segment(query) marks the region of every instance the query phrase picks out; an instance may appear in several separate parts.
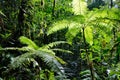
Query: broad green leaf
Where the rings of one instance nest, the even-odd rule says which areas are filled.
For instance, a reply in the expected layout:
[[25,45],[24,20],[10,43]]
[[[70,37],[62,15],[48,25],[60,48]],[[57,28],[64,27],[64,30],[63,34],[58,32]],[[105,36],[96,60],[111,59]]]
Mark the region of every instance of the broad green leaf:
[[93,32],[91,27],[86,27],[85,30],[85,38],[87,42],[91,45],[93,44]]
[[94,60],[93,59],[93,56],[91,52],[89,55],[90,61]]

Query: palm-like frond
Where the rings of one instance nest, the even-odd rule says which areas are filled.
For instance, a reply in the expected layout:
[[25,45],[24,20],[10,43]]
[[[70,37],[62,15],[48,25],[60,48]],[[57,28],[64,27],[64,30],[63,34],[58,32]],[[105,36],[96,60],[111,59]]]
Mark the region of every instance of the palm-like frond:
[[52,24],[54,25],[51,25],[55,27],[50,27],[47,33],[48,35],[54,32],[58,32],[56,31],[61,30],[68,27],[69,22],[66,20],[61,20],[63,21],[59,21]]
[[4,16],[5,17],[7,16],[1,11],[0,10],[0,15]]
[[85,17],[82,15],[76,15],[69,17],[63,20],[58,21],[53,23],[49,29],[48,28],[47,35],[49,35],[53,33],[63,29],[68,28],[68,30],[75,28],[79,28],[83,25],[80,24],[84,24],[85,20]]
[[[91,75],[90,70],[84,70],[86,71],[82,71],[80,72],[81,78],[83,80],[91,80]],[[100,78],[96,72],[94,74],[96,79],[99,80],[100,80]]]
[[90,80],[91,79],[90,74],[90,70],[84,70],[86,71],[81,71],[80,74],[82,79],[85,80]]
[[49,49],[58,45],[67,43],[68,44],[67,42],[63,41],[55,41],[57,42],[53,42],[43,46],[41,48],[45,49]]
[[48,30],[47,34],[49,35],[62,29],[68,28],[68,30],[66,34],[66,36],[67,42],[71,44],[71,42],[76,35],[81,31],[82,26],[85,21],[85,17],[81,15],[74,15],[76,16],[69,17],[66,19],[53,23],[53,24]]
[[72,41],[74,38],[81,30],[80,31],[81,28],[75,27],[79,25],[77,25],[75,26],[74,27],[69,29],[65,35],[66,38],[68,43],[72,44]]
[[[9,66],[10,70],[17,69],[15,68],[20,68],[24,67],[28,65],[32,62],[37,63],[39,66],[40,62],[39,65],[35,59],[38,58],[39,58],[44,62],[45,62],[47,66],[51,68],[54,72],[56,72],[61,75],[64,75],[63,69],[64,69],[61,64],[66,64],[66,62],[65,62],[60,58],[56,56],[55,55],[55,54],[54,50],[50,49],[51,48],[58,45],[62,43],[68,43],[64,41],[59,41],[51,43],[47,45],[40,47],[39,47],[31,40],[26,37],[23,36],[19,38],[22,43],[26,44],[26,47],[18,48],[11,47],[5,48],[0,48],[0,50],[14,50],[27,51],[27,53],[25,53],[13,59],[13,60]],[[58,49],[59,51],[63,51],[69,53],[73,53],[71,52],[66,50]]]
[[26,44],[27,44],[28,47],[36,50],[37,49],[39,48],[34,42],[26,37],[22,36],[19,38],[19,39],[21,43]]
[[[108,25],[107,26],[110,24],[108,23],[112,21],[110,20],[114,21],[115,22],[119,22],[120,20],[119,18],[120,14],[118,13],[118,9],[116,14],[116,9],[107,9],[109,10],[103,9],[96,9],[93,11],[88,11],[87,14],[82,15],[78,15],[72,16],[60,21],[54,23],[50,28],[49,30],[48,28],[48,35],[49,35],[62,29],[65,29],[67,26],[68,30],[67,33],[65,35],[68,42],[68,43],[72,43],[73,38],[79,33],[80,33],[82,28],[84,27],[85,31],[85,37],[87,42],[91,45],[93,44],[93,29],[96,28],[96,23]],[[91,36],[90,36],[86,34],[91,34]],[[76,0],[77,3],[77,1],[79,2],[80,0]],[[75,0],[73,0],[74,3]],[[114,24],[113,22],[111,23]],[[108,27],[111,28],[113,27]],[[66,22],[63,22],[64,21]],[[65,25],[62,25],[63,24]],[[62,26],[59,26],[60,25]]]
[[87,3],[83,0],[74,0],[72,1],[73,11],[75,15],[80,15],[85,14],[85,13],[87,9]]
[[51,49],[49,50],[55,51],[59,51],[64,53],[68,53],[72,54],[74,53],[68,50],[60,49],[54,48],[56,49]]
[[[15,58],[14,58],[13,62],[9,65],[10,69],[13,69],[24,66],[27,64],[29,64],[32,60],[33,62],[35,58],[41,58],[46,64],[47,65],[54,71],[58,73],[59,72],[62,76],[64,74],[61,69],[62,68],[63,68],[61,64],[59,63],[60,61],[65,62],[63,61],[59,58],[56,56],[51,54],[48,52],[37,50],[33,52],[29,52],[21,55]],[[59,62],[58,60],[59,59]]]
[[34,50],[28,47],[16,48],[18,47],[11,47],[3,48],[1,47],[0,49],[1,51],[12,50],[25,51],[29,51]]

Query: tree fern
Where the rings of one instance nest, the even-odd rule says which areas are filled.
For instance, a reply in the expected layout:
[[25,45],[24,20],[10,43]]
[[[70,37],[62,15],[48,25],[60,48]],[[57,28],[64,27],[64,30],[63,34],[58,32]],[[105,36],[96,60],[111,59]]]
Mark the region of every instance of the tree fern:
[[39,66],[40,62],[39,64],[37,60],[36,62],[36,59],[39,58],[45,63],[47,63],[45,64],[53,70],[51,71],[53,71],[59,74],[59,75],[63,75],[64,77],[64,74],[63,69],[64,69],[61,64],[65,64],[67,63],[60,58],[56,56],[54,51],[61,51],[65,53],[65,52],[69,53],[73,53],[71,51],[59,49],[53,49],[55,50],[51,49],[51,48],[58,45],[62,43],[62,44],[64,43],[68,43],[64,41],[59,41],[51,43],[47,45],[41,47],[37,46],[34,42],[26,37],[23,36],[19,38],[20,42],[24,44],[26,44],[26,46],[21,48],[10,47],[6,48],[0,48],[0,50],[14,50],[27,51],[27,53],[25,53],[17,57],[13,58],[13,61],[9,64],[8,68],[9,66],[9,70],[5,72],[10,72],[10,71],[15,69],[18,68],[27,67],[31,62],[35,63],[33,64]]
[[[53,24],[48,30],[47,34],[49,35],[62,29],[68,28],[68,30],[66,34],[66,38],[69,43],[72,43],[73,38],[77,35],[76,34],[80,33],[82,28],[83,28],[83,27],[87,29],[88,27],[92,27],[90,30],[92,31],[89,33],[93,34],[93,33],[92,29],[96,28],[96,23],[100,23],[102,24],[109,25],[109,22],[111,22],[111,20],[115,22],[115,21],[118,22],[119,22],[119,18],[118,18],[120,15],[120,14],[116,14],[116,10],[112,9],[107,9],[109,10],[103,9],[96,9],[93,11],[88,11],[87,14],[81,15],[74,15],[70,17],[66,18],[63,20],[53,23]],[[87,42],[90,44],[92,44],[93,40],[91,35],[91,41],[88,40],[88,37],[85,38],[87,38]],[[86,34],[88,30],[85,30],[85,32]],[[114,17],[111,17],[112,16]]]

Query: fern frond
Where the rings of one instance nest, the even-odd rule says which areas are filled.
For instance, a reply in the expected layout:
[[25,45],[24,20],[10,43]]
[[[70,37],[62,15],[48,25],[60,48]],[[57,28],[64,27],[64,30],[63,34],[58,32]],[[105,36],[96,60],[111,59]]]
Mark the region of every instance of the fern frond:
[[72,44],[72,41],[77,34],[79,33],[81,28],[79,28],[75,27],[79,25],[77,25],[74,27],[69,29],[65,35],[66,38],[68,43]]
[[86,70],[84,71],[83,71],[80,73],[81,77],[81,79],[86,80],[87,80],[91,79],[90,75],[91,77],[90,70]]
[[85,13],[87,10],[87,3],[83,0],[73,0],[72,3],[73,11],[75,15],[81,15],[85,14]]
[[74,53],[68,50],[60,49],[55,49],[57,48],[53,49],[50,49],[50,50],[63,52],[64,53],[68,53],[72,54]]
[[55,58],[62,64],[66,64],[67,63],[60,58],[56,56]]
[[[11,63],[12,64],[9,64],[10,71],[11,70],[13,70],[17,68],[27,67],[31,62],[37,62],[33,59],[35,58],[30,58],[28,57],[32,54],[27,54],[29,55],[25,56],[22,55],[15,58],[13,60]],[[25,53],[25,55],[26,55],[26,54]]]
[[13,50],[25,51],[29,51],[34,50],[28,47],[16,48],[18,47],[8,47],[6,48],[0,48],[0,51]]
[[28,52],[19,56],[15,58],[14,59],[10,65],[9,63],[9,67],[11,70],[14,69],[28,65],[29,65],[29,64],[32,60],[33,62],[35,58],[40,58],[44,61],[42,62],[45,62],[47,66],[48,66],[54,71],[61,74],[62,76],[64,74],[61,69],[62,68],[63,68],[61,64],[58,62],[66,63],[61,59],[59,58],[54,55],[53,55],[48,52],[38,50],[33,52]]
[[74,27],[81,28],[82,24],[84,24],[85,20],[85,17],[82,15],[75,15],[70,17],[69,17],[63,20],[58,21],[53,23],[53,25],[51,25],[47,32],[47,36],[48,35],[52,34],[58,31],[66,28],[70,29]]
[[47,34],[49,35],[53,33],[59,31],[57,30],[61,30],[67,28],[69,23],[67,20],[64,20],[60,21],[53,23],[52,27],[49,28]]
[[29,45],[28,46],[28,47],[32,48],[36,50],[39,48],[33,41],[26,37],[22,36],[19,38],[19,39],[21,43]]
[[[71,44],[73,39],[80,31],[84,22],[85,22],[85,17],[81,15],[77,15],[77,16],[68,17],[66,20],[59,21],[53,24],[51,28],[50,26],[50,30],[49,28],[47,34],[49,35],[62,29],[68,28],[68,30],[66,34],[66,36],[67,42]],[[64,22],[65,21],[65,24]],[[54,24],[55,24],[55,25],[54,26]]]
[[4,16],[5,17],[7,16],[1,11],[0,10],[0,15]]
[[53,42],[43,46],[41,48],[45,49],[49,49],[58,45],[68,43],[64,41],[55,41],[57,42]]
[[44,51],[50,53],[48,54],[56,55],[54,54],[56,53],[51,50],[43,48],[39,48],[38,50],[40,51]]
[[[116,19],[120,20],[119,18],[120,14],[119,15],[118,11],[119,13],[118,9],[117,9],[111,8],[113,9],[96,9],[93,11],[89,11],[89,15],[88,13],[87,16],[85,17],[87,17],[89,22],[92,22],[94,19],[94,21],[100,19],[98,18],[102,18],[103,21],[103,17],[104,18]],[[116,12],[117,10],[118,12]],[[108,19],[108,20],[109,20],[110,19]]]

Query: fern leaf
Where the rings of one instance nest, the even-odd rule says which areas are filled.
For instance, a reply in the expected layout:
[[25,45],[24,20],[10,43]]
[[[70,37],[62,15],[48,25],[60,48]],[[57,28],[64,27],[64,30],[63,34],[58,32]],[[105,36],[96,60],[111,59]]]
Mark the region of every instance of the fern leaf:
[[44,48],[40,48],[37,50],[48,52],[49,54],[56,55],[54,54],[56,53],[51,50],[49,50]]
[[72,54],[74,53],[68,50],[60,49],[55,49],[57,48],[53,49],[50,49],[54,51],[59,51],[64,53],[68,53]]
[[58,32],[56,31],[61,30],[68,27],[68,23],[70,23],[66,20],[62,20],[62,21],[55,22],[52,26],[52,27],[49,28],[47,34],[49,35],[54,32]]
[[39,48],[34,42],[26,37],[22,36],[19,38],[19,39],[21,43],[29,45],[27,46],[29,47],[36,50]]
[[62,72],[61,67],[63,69],[62,65],[59,63],[60,60],[60,62],[64,63],[62,62],[65,62],[63,60],[59,58],[59,60],[58,59],[56,56],[51,54],[51,53],[43,51],[37,50],[38,51],[28,52],[19,56],[15,58],[14,59],[12,63],[10,64],[9,65],[10,70],[21,67],[28,65],[29,65],[29,64],[32,60],[33,62],[35,58],[40,58],[44,61],[43,62],[47,63],[45,64],[47,65],[55,72],[59,73],[60,75],[64,75],[64,72]]
[[56,56],[55,58],[62,64],[66,64],[67,63],[60,58]]
[[62,76],[64,74],[60,68],[63,68],[61,64],[60,64],[56,58],[56,56],[52,55],[47,52],[41,51],[37,51],[36,50],[35,55],[40,57],[44,62],[46,62],[47,65],[51,67],[52,70],[58,73],[59,72]]
[[77,25],[74,27],[69,29],[65,35],[66,38],[68,43],[72,44],[72,41],[76,35],[80,32],[80,28],[75,27],[79,25]]
[[86,27],[85,30],[85,38],[87,42],[91,45],[93,44],[93,32],[91,27]]
[[0,48],[1,51],[11,50],[15,50],[24,51],[30,51],[34,50],[28,47],[16,48],[18,47],[8,47],[6,48]]
[[0,10],[0,15],[4,16],[5,17],[7,16],[1,11]]
[[81,74],[81,78],[84,80],[88,80],[91,79],[90,75],[91,77],[90,70],[84,70],[86,71],[81,71],[80,76]]
[[74,27],[78,27],[77,28],[79,27],[80,29],[81,25],[85,22],[85,17],[81,15],[77,15],[69,17],[67,19],[61,20],[54,23],[53,24],[48,30],[47,33],[47,35],[49,35],[58,31],[66,28],[70,29]]
[[75,15],[81,15],[85,14],[85,13],[87,10],[87,3],[85,1],[81,0],[73,0],[72,3],[73,11]]
[[43,46],[40,48],[47,49],[48,49],[56,46],[60,44],[64,44],[68,42],[62,41],[55,41],[57,42],[53,42]]

